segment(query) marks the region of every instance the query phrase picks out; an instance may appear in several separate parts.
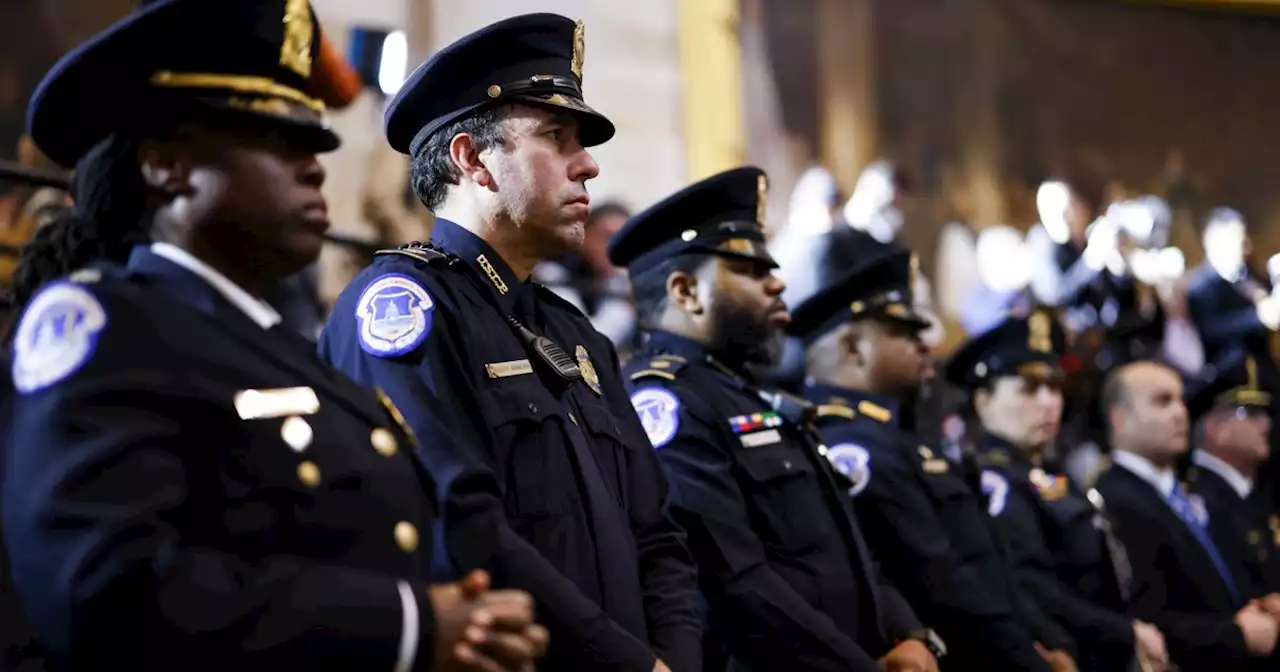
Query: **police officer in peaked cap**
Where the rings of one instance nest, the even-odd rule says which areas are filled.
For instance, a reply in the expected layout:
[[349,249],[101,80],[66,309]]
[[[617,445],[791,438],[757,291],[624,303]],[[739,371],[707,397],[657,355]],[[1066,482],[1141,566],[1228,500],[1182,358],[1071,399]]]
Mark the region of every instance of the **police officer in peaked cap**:
[[761,380],[761,372],[775,363],[788,314],[780,296],[784,284],[773,274],[776,264],[765,248],[762,222],[767,186],[765,173],[746,166],[715,175],[683,189],[631,219],[610,243],[611,261],[629,269],[643,329],[643,343],[626,368],[636,410],[673,484],[673,510],[686,531],[699,566],[713,643],[727,652],[730,670],[871,670],[890,669],[936,670],[942,643],[921,625],[900,594],[881,577],[849,507],[844,479],[834,472],[810,427],[814,408]]
[[429,242],[381,251],[340,295],[320,341],[320,355],[357,380],[383,389],[398,405],[421,442],[425,464],[441,485],[447,549],[456,566],[491,570],[496,584],[529,590],[552,633],[546,669],[693,670],[701,663],[695,570],[680,531],[667,515],[667,483],[622,385],[614,346],[576,308],[529,278],[537,263],[580,248],[590,203],[586,185],[599,171],[587,148],[609,140],[614,126],[583,100],[584,24],[554,14],[531,14],[498,21],[447,46],[414,72],[386,110],[385,131],[392,147],[411,156],[411,186],[437,219]]
[[10,389],[4,411],[3,523],[15,584],[54,669],[211,670],[520,670],[546,643],[527,594],[489,591],[481,572],[460,583],[431,584],[436,488],[415,458],[412,435],[390,401],[331,371],[300,340],[279,328],[280,316],[259,298],[264,287],[315,261],[328,223],[317,154],[339,145],[308,86],[320,29],[307,0],[159,0],[142,8],[70,52],[48,74],[30,101],[28,128],[33,140],[58,164],[75,167],[74,207],[23,249],[11,300],[23,309],[12,340]]
[[[854,509],[872,550],[881,560],[886,574],[920,616],[940,632],[948,647],[947,664],[964,669],[1005,670],[1074,670],[1069,654],[1062,650],[1071,640],[1014,587],[1001,546],[982,502],[959,466],[919,438],[902,409],[914,395],[932,367],[921,334],[929,322],[914,310],[912,255],[904,249],[887,248],[864,259],[841,279],[796,307],[787,330],[805,345],[808,377],[804,396],[819,407],[817,424],[833,465],[851,478]],[[1037,650],[1037,640],[1051,653],[1046,661]]]
[[1059,361],[1066,347],[1066,335],[1053,312],[1039,307],[1024,315],[1013,315],[966,344],[954,354],[945,371],[948,381],[968,394],[968,410],[979,430],[975,448],[983,491],[988,499],[988,511],[1008,548],[1011,563],[1018,585],[1077,640],[1081,669],[1164,669],[1169,660],[1163,634],[1154,626],[1126,615],[1132,590],[1132,570],[1127,549],[1112,532],[1102,497],[1095,491],[1087,493],[1058,467],[1052,451],[1063,413],[1062,372]]

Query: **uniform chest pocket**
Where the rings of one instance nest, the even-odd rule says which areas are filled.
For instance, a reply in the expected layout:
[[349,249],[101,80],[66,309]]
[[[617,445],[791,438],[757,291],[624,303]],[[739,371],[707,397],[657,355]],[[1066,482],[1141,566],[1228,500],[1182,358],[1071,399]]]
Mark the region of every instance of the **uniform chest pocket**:
[[520,517],[539,517],[562,512],[567,504],[569,488],[564,485],[573,482],[565,452],[564,430],[559,424],[559,404],[535,379],[507,385],[496,384],[486,392],[484,413],[492,432],[493,467],[504,492],[504,503],[508,515]]
[[820,524],[824,518],[820,487],[814,469],[802,454],[788,446],[780,445],[775,447],[740,450],[739,463],[743,476],[743,494],[747,498],[757,535],[768,544],[794,552],[808,550],[821,544],[824,527]]
[[629,501],[632,451],[620,422],[607,406],[599,403],[580,405],[581,419],[580,424],[590,443],[597,467],[611,493],[620,506],[625,510]]

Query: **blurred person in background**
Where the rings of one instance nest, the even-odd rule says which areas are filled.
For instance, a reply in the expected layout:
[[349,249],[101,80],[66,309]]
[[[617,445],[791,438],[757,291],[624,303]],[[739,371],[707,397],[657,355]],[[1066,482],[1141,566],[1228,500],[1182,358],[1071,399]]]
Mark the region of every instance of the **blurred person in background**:
[[629,210],[617,202],[606,202],[593,208],[585,223],[583,244],[580,250],[557,259],[540,262],[534,269],[532,279],[543,284],[587,315],[594,327],[620,349],[630,345],[635,331],[636,316],[625,271],[612,265],[607,255],[607,244],[620,229],[630,216]]
[[[856,265],[868,256],[876,253],[877,243],[881,246],[900,245],[896,238],[906,222],[902,206],[903,199],[912,186],[907,174],[885,159],[872,162],[861,174],[853,193],[840,211],[848,228],[835,227],[826,262],[829,272],[837,275]],[[945,335],[944,328],[933,305],[933,289],[928,279],[917,267],[913,267],[914,281],[914,310],[929,322],[929,326],[920,334],[929,348],[937,347]]]
[[1208,368],[1189,400],[1189,411],[1194,421],[1192,463],[1186,473],[1189,491],[1203,499],[1209,514],[1209,530],[1232,569],[1245,599],[1262,599],[1275,607],[1280,605],[1280,598],[1268,598],[1271,594],[1280,593],[1280,518],[1277,510],[1257,485],[1270,450],[1272,391],[1259,377],[1255,360],[1246,358]]
[[1246,221],[1239,211],[1220,207],[1211,211],[1206,220],[1202,235],[1206,259],[1190,275],[1186,296],[1190,317],[1200,335],[1207,364],[1253,356],[1258,363],[1263,376],[1275,377],[1276,369],[1269,343],[1272,335],[1280,325],[1280,301],[1275,298],[1271,280],[1259,274],[1251,266],[1253,246]]
[[[781,299],[788,305],[797,305],[821,289],[828,280],[827,258],[831,241],[841,221],[839,191],[833,175],[824,167],[814,165],[803,172],[791,193],[787,220],[767,243],[769,252],[779,265],[776,274],[785,285]],[[786,337],[772,378],[782,385],[796,390],[801,385],[804,373],[803,348],[796,338]]]
[[980,429],[975,451],[982,468],[980,479],[990,514],[1006,545],[1018,585],[1070,633],[1079,647],[1081,670],[1123,671],[1136,669],[1141,661],[1149,671],[1163,670],[1168,660],[1162,634],[1154,627],[1126,616],[1131,577],[1126,551],[1111,534],[1101,506],[1095,506],[1082,488],[1061,472],[1051,450],[1059,429],[1064,406],[1060,360],[1066,345],[1065,333],[1048,309],[1037,309],[1027,316],[1008,318],[979,338],[969,341],[952,359],[945,372],[949,381],[968,392],[968,410]]
[[1026,312],[1031,300],[1026,290],[1031,274],[1030,260],[1022,233],[1010,226],[995,226],[983,230],[977,236],[975,252],[979,282],[972,286],[960,304],[961,325],[971,338],[977,337],[1001,322],[1009,312]]
[[1110,434],[1113,465],[1098,478],[1097,486],[1117,538],[1124,544],[1132,569],[1131,614],[1158,627],[1164,634],[1172,662],[1184,670],[1232,670],[1275,669],[1273,662],[1262,662],[1276,650],[1277,620],[1261,604],[1247,600],[1209,529],[1210,515],[1201,497],[1190,495],[1178,481],[1176,465],[1187,450],[1189,433],[1188,415],[1181,376],[1173,369],[1157,362],[1136,362],[1117,368],[1107,379],[1100,399]]

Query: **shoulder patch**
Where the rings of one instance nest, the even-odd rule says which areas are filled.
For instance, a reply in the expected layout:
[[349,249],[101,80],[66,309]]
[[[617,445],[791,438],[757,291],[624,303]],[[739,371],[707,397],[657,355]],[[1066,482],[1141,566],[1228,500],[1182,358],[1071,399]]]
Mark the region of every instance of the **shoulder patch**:
[[23,314],[14,336],[12,374],[15,389],[22,394],[32,393],[56,384],[79,369],[94,353],[99,333],[105,328],[107,321],[106,311],[96,297],[81,285],[73,283],[60,283],[48,287],[34,297]]
[[983,470],[981,474],[981,489],[988,499],[988,512],[991,517],[999,517],[1006,507],[1009,491],[1009,484],[1003,475],[991,470]]
[[866,488],[871,478],[871,469],[868,451],[860,445],[849,443],[842,443],[828,448],[826,456],[836,470],[845,476],[851,481],[852,485],[848,491],[849,495],[856,496]]
[[360,345],[367,353],[379,357],[395,357],[411,351],[422,343],[430,331],[433,315],[434,303],[427,291],[419,282],[403,274],[391,273],[380,276],[369,285],[360,296],[356,310]]
[[674,438],[679,427],[679,415],[680,403],[678,398],[668,390],[658,387],[647,387],[638,390],[631,395],[631,402],[651,443],[655,449],[662,448]]

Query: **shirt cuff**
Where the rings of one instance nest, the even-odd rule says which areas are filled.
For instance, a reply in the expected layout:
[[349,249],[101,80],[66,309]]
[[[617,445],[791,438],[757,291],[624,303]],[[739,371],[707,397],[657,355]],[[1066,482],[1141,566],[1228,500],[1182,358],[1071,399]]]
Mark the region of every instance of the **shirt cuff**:
[[402,603],[402,632],[398,649],[398,658],[393,672],[409,672],[413,669],[419,646],[420,628],[420,614],[417,599],[410,585],[405,581],[401,580],[396,584]]

